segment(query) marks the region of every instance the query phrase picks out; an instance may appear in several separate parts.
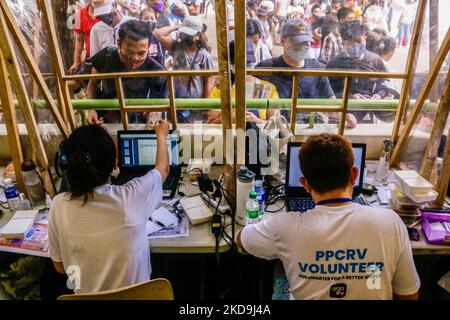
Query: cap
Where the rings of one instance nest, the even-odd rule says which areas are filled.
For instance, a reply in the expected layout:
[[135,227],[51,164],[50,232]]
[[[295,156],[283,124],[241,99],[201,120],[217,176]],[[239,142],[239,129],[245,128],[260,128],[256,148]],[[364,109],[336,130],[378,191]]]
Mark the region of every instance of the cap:
[[249,194],[249,198],[252,199],[256,199],[257,197],[257,193],[255,191],[251,191]]
[[200,32],[202,32],[203,26],[202,19],[198,16],[187,16],[183,21],[181,25],[178,30],[183,33],[193,36]]
[[272,1],[264,0],[259,5],[257,12],[258,15],[265,16],[274,11],[274,4]]
[[282,29],[281,33],[282,37],[286,37],[290,39],[293,43],[309,42],[313,42],[314,40],[312,37],[312,35],[310,27],[305,21],[301,20],[292,20],[285,23]]
[[113,6],[113,1],[111,0],[93,0],[93,4],[94,10],[93,15],[94,17],[102,15],[111,13]]
[[21,166],[22,171],[31,171],[36,169],[36,166],[32,160],[26,159],[28,160],[23,161],[23,162]]

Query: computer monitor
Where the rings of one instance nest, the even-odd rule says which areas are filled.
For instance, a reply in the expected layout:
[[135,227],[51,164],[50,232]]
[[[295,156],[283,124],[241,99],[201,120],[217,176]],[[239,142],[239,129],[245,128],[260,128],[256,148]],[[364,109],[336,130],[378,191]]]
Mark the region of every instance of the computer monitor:
[[[297,187],[299,188],[303,188],[303,186],[300,182],[300,178],[304,176],[303,175],[300,166],[299,154],[301,146],[301,143],[290,143],[288,146],[288,151],[287,174],[286,178],[288,187],[293,188]],[[353,189],[361,190],[363,183],[364,169],[366,148],[366,144],[352,144],[353,151],[354,155],[354,167],[357,167],[359,170],[359,174]]]
[[[154,130],[141,130],[137,131],[118,131],[119,162],[120,168],[134,168],[138,169],[153,168],[156,163],[157,142],[156,133]],[[169,153],[169,162],[171,166],[176,166],[180,165],[179,150],[179,132],[171,130],[167,137],[167,146]]]

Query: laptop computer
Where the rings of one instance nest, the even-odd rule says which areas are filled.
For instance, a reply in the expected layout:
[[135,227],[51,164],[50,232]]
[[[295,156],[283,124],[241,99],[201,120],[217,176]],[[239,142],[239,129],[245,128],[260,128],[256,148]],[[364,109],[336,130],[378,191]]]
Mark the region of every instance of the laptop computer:
[[[119,185],[123,184],[134,178],[142,176],[155,167],[156,160],[157,140],[155,130],[133,130],[131,131],[118,131],[117,136],[118,140],[119,158],[119,163],[120,173],[112,183]],[[179,143],[180,139],[178,131],[170,130],[167,139],[167,146],[169,153],[170,172],[163,184],[163,198],[173,198],[177,189],[181,175],[181,163],[179,155]]]
[[[293,211],[304,212],[315,207],[315,204],[310,194],[306,190],[299,180],[303,175],[300,168],[299,154],[302,143],[292,142],[288,144],[288,150],[286,168],[287,168],[285,186],[285,192],[288,211]],[[359,175],[353,189],[353,201],[365,205],[369,205],[361,193],[364,179],[364,169],[366,150],[366,144],[357,144],[352,144],[355,160],[354,166],[359,169]]]

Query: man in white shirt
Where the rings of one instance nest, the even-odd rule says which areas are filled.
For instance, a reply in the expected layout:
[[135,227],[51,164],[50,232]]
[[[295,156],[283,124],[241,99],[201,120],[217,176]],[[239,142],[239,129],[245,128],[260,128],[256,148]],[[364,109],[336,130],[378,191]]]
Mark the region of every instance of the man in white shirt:
[[124,16],[117,8],[115,2],[112,0],[105,0],[101,1],[93,1],[94,11],[93,13],[94,17],[98,17],[101,21],[97,23],[92,27],[90,37],[90,56],[93,56],[102,49],[108,47],[117,45],[118,36],[118,32],[122,24],[130,20],[136,20],[136,18],[128,16]]
[[281,259],[290,287],[291,299],[417,299],[420,282],[414,263],[407,230],[399,216],[391,210],[368,207],[353,203],[351,199],[354,185],[358,176],[358,169],[353,167],[354,157],[351,144],[340,135],[322,134],[310,137],[302,146],[299,157],[301,170],[304,176],[299,181],[311,195],[316,204],[315,208],[304,213],[288,212],[265,218],[259,223],[245,226],[236,238],[238,246],[253,255],[267,259]]

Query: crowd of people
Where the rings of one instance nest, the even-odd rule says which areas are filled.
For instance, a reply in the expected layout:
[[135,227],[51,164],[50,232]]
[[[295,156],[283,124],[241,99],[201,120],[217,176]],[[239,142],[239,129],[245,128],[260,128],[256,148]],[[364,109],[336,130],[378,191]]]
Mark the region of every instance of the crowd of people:
[[[287,0],[246,0],[247,24],[247,68],[347,69],[372,72],[392,72],[390,61],[398,47],[408,45],[417,5],[415,0]],[[78,11],[75,31],[76,39],[73,63],[68,70],[70,74],[162,70],[208,70],[218,68],[211,54],[213,48],[206,34],[207,28],[206,17],[215,1],[199,0],[90,0]],[[248,80],[247,94],[249,98],[292,98],[292,78],[279,76],[262,76]],[[352,99],[398,99],[399,91],[389,79],[377,78],[353,78],[350,93]],[[300,77],[298,98],[341,98],[344,79],[333,77]],[[219,96],[217,77],[175,77],[175,98],[206,98]],[[124,98],[163,98],[169,95],[165,78],[123,79]],[[88,98],[102,98],[109,99],[117,97],[113,78],[108,80],[70,83],[70,87],[74,93],[84,87]],[[184,110],[177,113],[178,122],[206,121],[212,123],[220,123],[220,110],[200,111]],[[88,115],[88,123],[120,122],[119,112],[91,110]],[[228,42],[234,49],[234,0],[227,0]],[[131,114],[128,121],[153,125],[160,117],[159,113]],[[253,112],[248,114],[249,120],[264,120],[270,113]],[[349,115],[347,119],[347,127],[352,127],[364,119]]]

